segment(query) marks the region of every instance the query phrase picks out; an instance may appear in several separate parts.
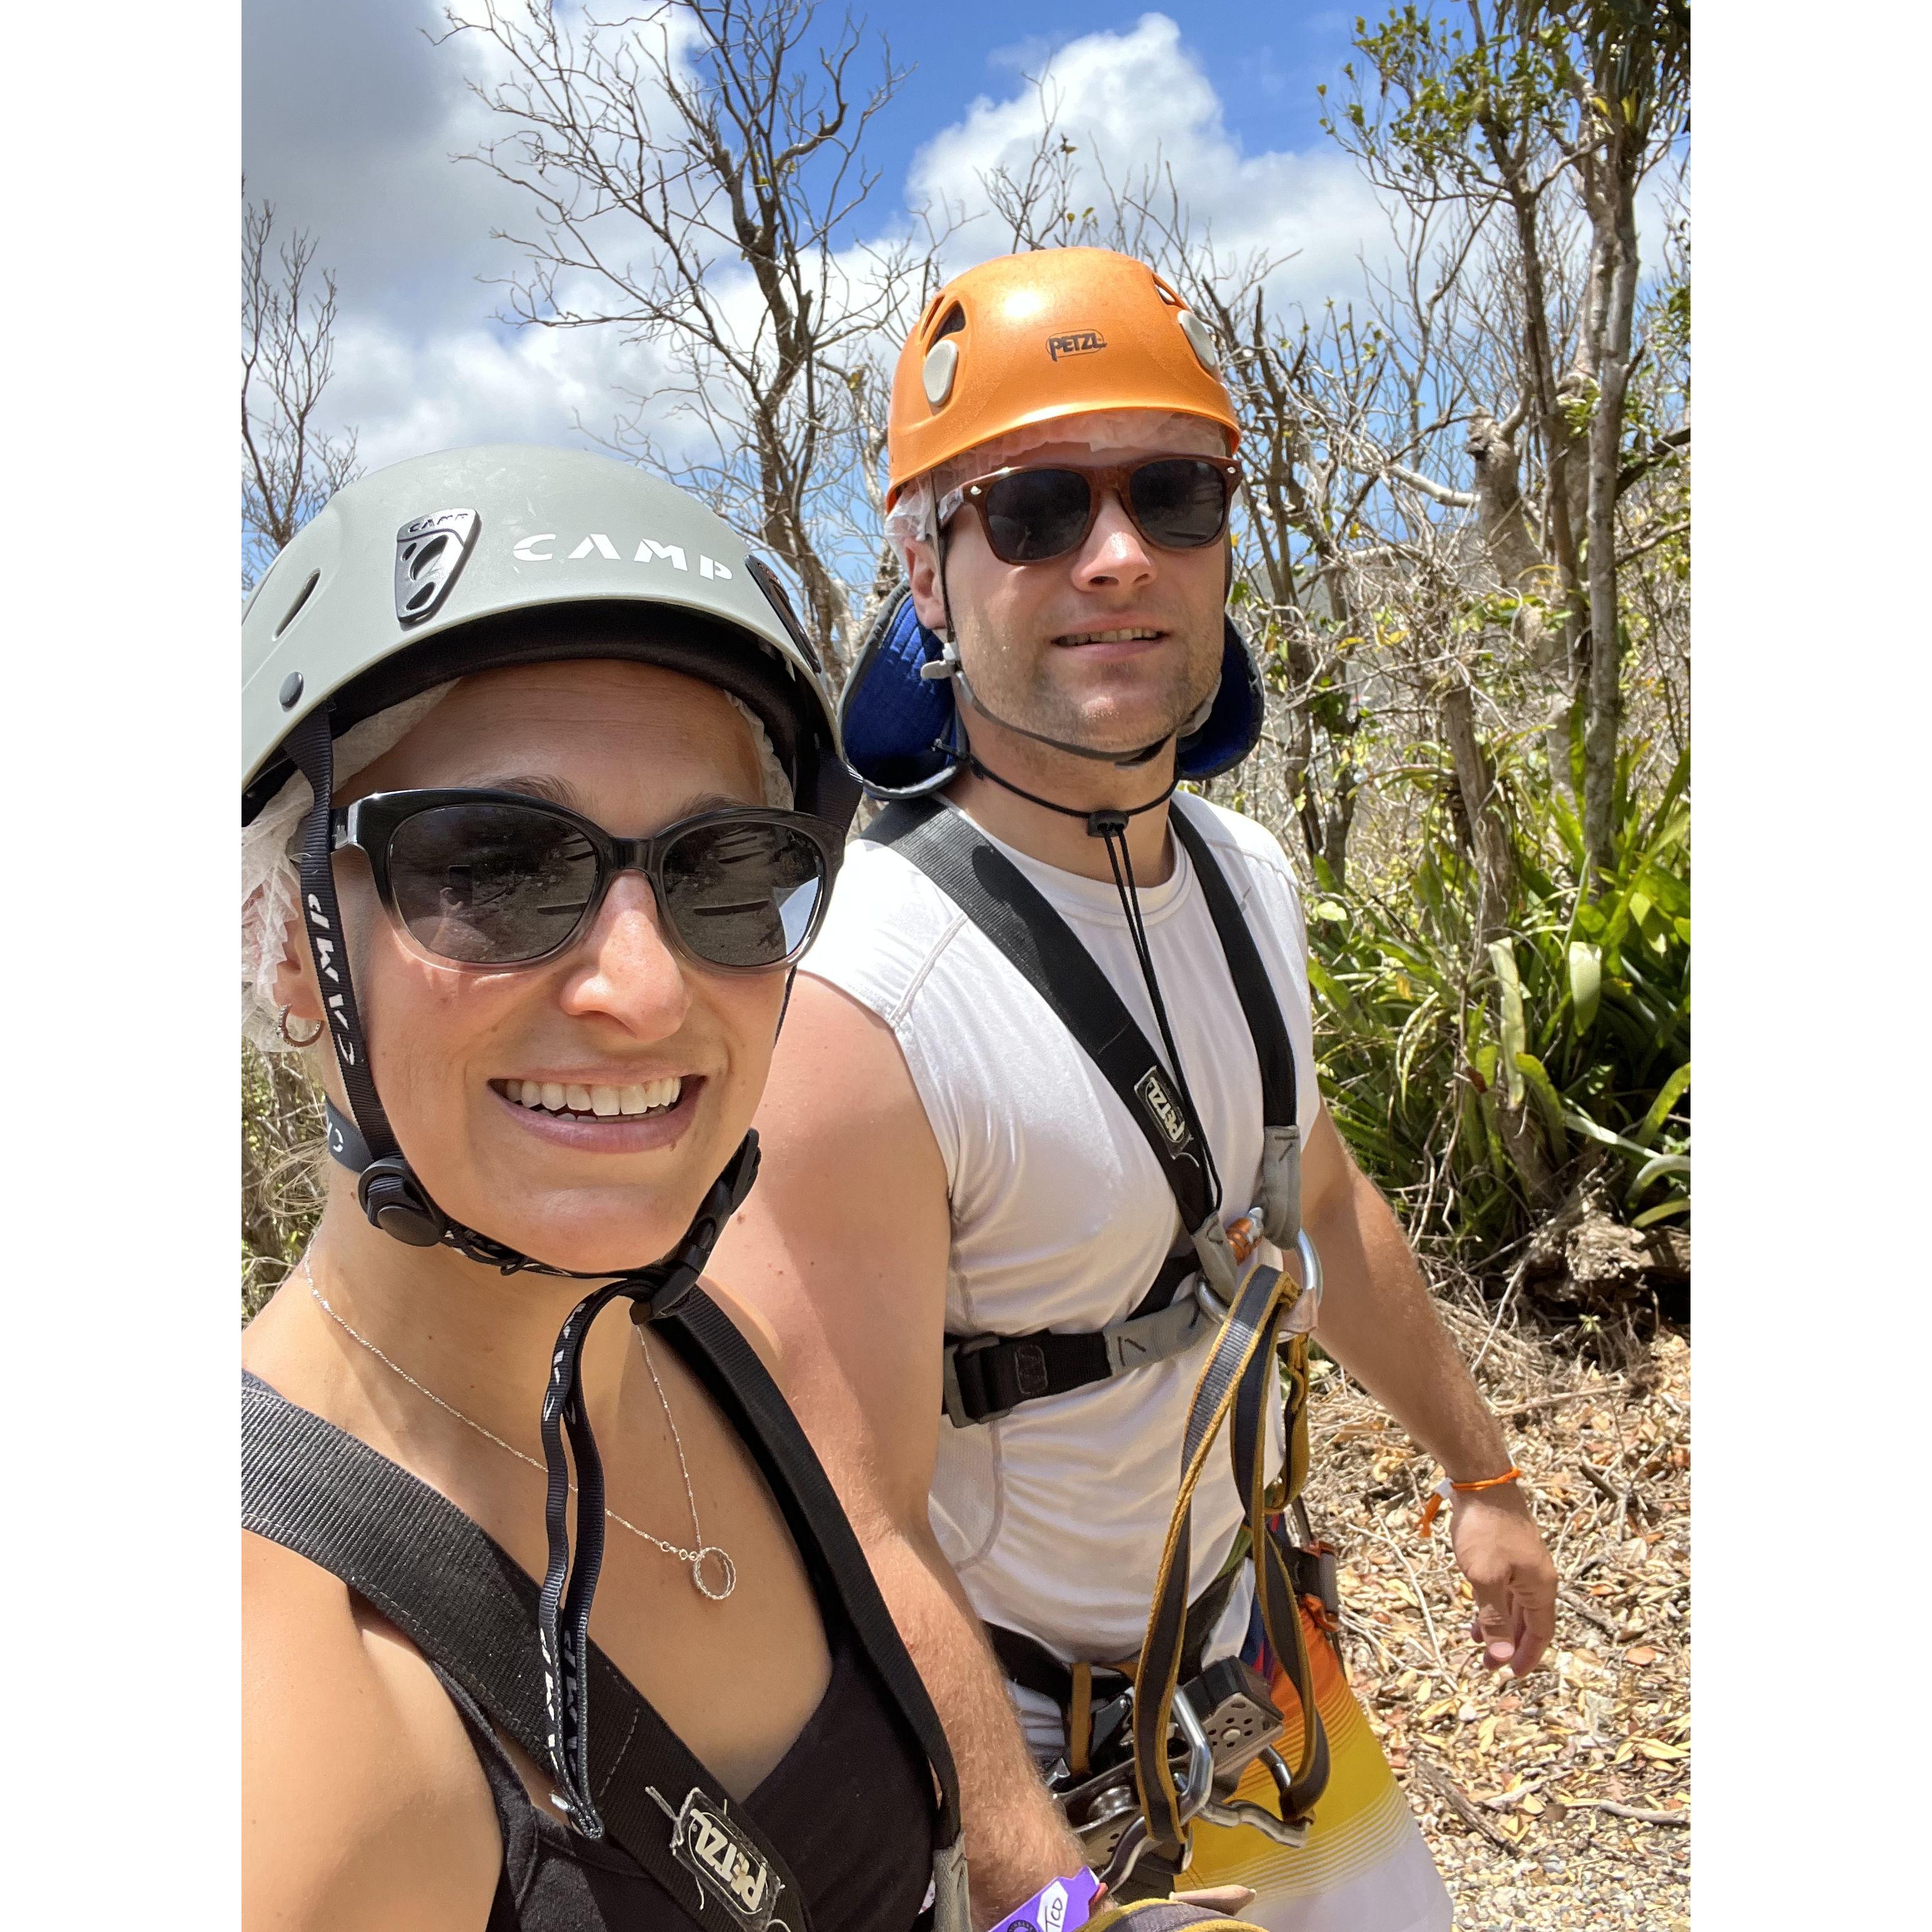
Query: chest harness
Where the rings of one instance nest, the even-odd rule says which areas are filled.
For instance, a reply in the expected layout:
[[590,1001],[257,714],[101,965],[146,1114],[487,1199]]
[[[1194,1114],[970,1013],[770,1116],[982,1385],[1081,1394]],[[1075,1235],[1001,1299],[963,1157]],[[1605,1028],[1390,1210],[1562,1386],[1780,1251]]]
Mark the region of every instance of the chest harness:
[[[1072,1828],[1118,1899],[1163,1892],[1185,1859],[1192,1821],[1253,1825],[1281,1844],[1300,1844],[1330,1768],[1300,1606],[1324,1630],[1336,1615],[1334,1553],[1314,1540],[1300,1496],[1309,1466],[1308,1354],[1322,1287],[1318,1258],[1300,1220],[1300,1144],[1293,1052],[1272,987],[1232,887],[1184,809],[1168,821],[1197,873],[1258,1055],[1264,1102],[1261,1201],[1230,1228],[1223,1224],[1218,1174],[1182,1070],[1139,916],[1121,811],[1071,813],[1106,842],[1168,1058],[1166,1066],[1078,936],[1019,870],[963,816],[926,796],[892,802],[862,836],[899,854],[946,892],[1035,991],[1105,1078],[1146,1141],[1174,1195],[1180,1224],[1173,1251],[1127,1317],[1098,1331],[947,1336],[944,1366],[944,1410],[958,1429],[994,1423],[1021,1406],[1100,1383],[1212,1342],[1187,1412],[1176,1502],[1162,1550],[1144,1640],[1136,1659],[1065,1664],[1025,1634],[989,1624],[987,1634],[1010,1677],[1051,1699],[1064,1713],[1067,1750],[1049,1779]],[[1236,1658],[1202,1670],[1201,1654],[1228,1599],[1242,1560],[1252,1561],[1264,1634],[1299,1700],[1301,1738],[1292,1772],[1274,1748],[1286,1727],[1261,1674]],[[1246,1522],[1221,1576],[1191,1606],[1187,1603],[1192,1499],[1224,1422]],[[1267,1402],[1278,1374],[1282,1402],[1286,1467],[1277,1483],[1266,1480]],[[1243,1771],[1258,1758],[1270,1772],[1281,1816],[1232,1797]],[[1250,1256],[1262,1237],[1300,1256],[1304,1286]]]
[[[542,1763],[554,1754],[554,1722],[538,1626],[540,1588],[478,1525],[430,1486],[356,1438],[244,1372],[242,1526],[334,1573],[407,1636],[454,1696]],[[598,1718],[584,1738],[581,1774],[598,1809],[601,1833],[629,1855],[694,1922],[741,1932],[812,1932],[808,1901],[786,1858],[748,1806],[726,1795],[710,1772],[596,1644],[584,1640],[583,1667]],[[735,1325],[696,1287],[652,1325],[696,1375],[752,1453],[783,1514],[821,1602],[842,1620],[882,1700],[934,1768],[936,1894],[944,1883],[958,1834],[956,1778],[938,1722],[890,1622],[851,1528],[784,1399]],[[965,1932],[962,1868],[957,1896],[940,1899],[921,1922],[926,1932]]]

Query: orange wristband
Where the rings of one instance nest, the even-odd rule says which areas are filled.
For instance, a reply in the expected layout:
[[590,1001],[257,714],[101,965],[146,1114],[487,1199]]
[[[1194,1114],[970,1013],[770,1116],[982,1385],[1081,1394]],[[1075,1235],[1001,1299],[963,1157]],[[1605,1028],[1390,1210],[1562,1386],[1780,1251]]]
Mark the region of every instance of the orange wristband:
[[1425,1538],[1431,1535],[1434,1520],[1453,1494],[1475,1492],[1498,1487],[1523,1479],[1523,1472],[1514,1463],[1508,1471],[1493,1478],[1458,1482],[1446,1478],[1437,1484],[1426,1503],[1420,1524],[1420,1532]]

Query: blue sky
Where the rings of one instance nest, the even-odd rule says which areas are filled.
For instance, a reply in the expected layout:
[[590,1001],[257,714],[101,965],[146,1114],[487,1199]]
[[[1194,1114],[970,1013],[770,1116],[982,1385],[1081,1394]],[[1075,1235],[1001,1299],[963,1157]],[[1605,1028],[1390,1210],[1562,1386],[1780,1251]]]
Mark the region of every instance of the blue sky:
[[[1295,0],[1277,0],[1276,5],[1169,5],[1160,9],[1174,20],[1218,97],[1226,128],[1247,152],[1313,146],[1323,138],[1317,125],[1317,83],[1334,80],[1347,58],[1357,8],[1337,9]],[[886,152],[901,147],[908,162],[922,125],[935,129],[956,118],[964,102],[976,92],[1007,93],[1018,74],[1033,70],[1040,56],[1090,33],[1130,28],[1147,8],[1063,0],[1052,8],[1052,28],[1041,30],[1042,7],[1016,0],[990,0],[974,7],[932,6],[893,19],[877,10],[869,17],[885,31],[897,58],[916,68],[896,106]]]
[[[571,334],[506,327],[491,282],[515,266],[516,256],[490,230],[528,223],[528,209],[482,168],[453,159],[491,129],[465,85],[488,56],[475,35],[434,44],[442,0],[244,0],[242,145],[250,195],[274,201],[284,226],[309,229],[340,286],[338,368],[328,411],[359,430],[362,459],[372,466],[427,448],[488,440],[581,441],[610,427],[619,389],[651,387],[652,357],[606,331]],[[1376,241],[1380,221],[1353,166],[1318,130],[1315,88],[1346,59],[1353,14],[1304,4],[1256,10],[1228,5],[1152,10],[1064,0],[1044,31],[1040,7],[990,0],[975,8],[923,8],[883,24],[898,62],[914,68],[902,92],[867,132],[867,156],[882,176],[874,198],[851,225],[853,241],[886,239],[908,226],[907,208],[939,190],[976,214],[980,173],[1030,146],[1037,110],[1024,76],[1051,58],[1066,127],[1088,156],[1121,166],[1159,148],[1218,242],[1293,256],[1276,292],[1312,302],[1357,286],[1357,251]],[[949,269],[998,250],[979,217],[948,253]],[[820,19],[833,32],[839,13],[827,0]]]

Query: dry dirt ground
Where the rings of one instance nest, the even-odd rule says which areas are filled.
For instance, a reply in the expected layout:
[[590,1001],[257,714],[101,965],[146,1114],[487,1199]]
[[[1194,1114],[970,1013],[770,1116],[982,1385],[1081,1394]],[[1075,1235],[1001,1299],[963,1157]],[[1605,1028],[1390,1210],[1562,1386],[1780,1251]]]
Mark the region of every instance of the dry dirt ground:
[[1688,1932],[1689,1345],[1687,1334],[1662,1325],[1646,1336],[1582,1348],[1529,1327],[1492,1326],[1468,1307],[1444,1310],[1510,1435],[1562,1577],[1556,1641],[1544,1666],[1522,1682],[1486,1674],[1468,1632],[1472,1599],[1450,1558],[1444,1518],[1426,1540],[1417,1528],[1425,1498],[1440,1473],[1337,1368],[1318,1364],[1310,1500],[1318,1530],[1340,1551],[1344,1654],[1352,1681],[1406,1790],[1455,1900],[1457,1932],[1510,1928],[1642,1928],[1645,1932]]

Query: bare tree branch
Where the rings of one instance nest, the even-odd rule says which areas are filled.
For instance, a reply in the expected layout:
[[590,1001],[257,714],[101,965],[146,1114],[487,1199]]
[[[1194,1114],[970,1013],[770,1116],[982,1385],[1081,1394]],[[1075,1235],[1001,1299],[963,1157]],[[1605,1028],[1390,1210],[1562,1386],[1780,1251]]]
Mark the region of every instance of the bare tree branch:
[[300,230],[278,243],[273,206],[244,200],[242,245],[241,411],[244,588],[251,587],[290,538],[343,484],[359,473],[353,429],[330,436],[318,427],[321,401],[332,373],[338,291],[332,272],[314,270],[315,240]]

